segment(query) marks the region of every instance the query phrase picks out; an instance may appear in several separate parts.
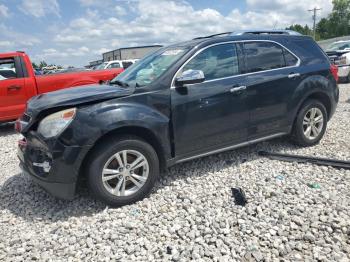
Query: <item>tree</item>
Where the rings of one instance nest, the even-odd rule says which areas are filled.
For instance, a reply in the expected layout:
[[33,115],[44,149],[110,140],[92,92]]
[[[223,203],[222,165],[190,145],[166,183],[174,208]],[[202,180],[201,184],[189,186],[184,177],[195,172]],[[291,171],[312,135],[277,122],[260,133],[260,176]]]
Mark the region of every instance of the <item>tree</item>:
[[[316,40],[326,39],[341,36],[350,35],[350,0],[332,0],[333,8],[331,13],[326,18],[322,18],[316,25]],[[293,30],[305,35],[312,35],[312,31],[307,25],[303,26],[299,25],[300,24],[296,24],[289,27],[285,29]]]
[[290,25],[292,26],[285,28],[288,30],[292,30],[300,33],[304,35],[312,35],[312,31],[309,27],[308,25],[303,26],[299,24],[293,24],[295,25]]
[[322,18],[317,25],[316,31],[317,31],[322,39],[332,38],[346,35],[350,35],[350,0],[333,0],[333,8],[331,14],[326,18]]
[[41,69],[44,67],[48,66],[48,64],[44,61],[40,61],[39,66],[40,70]]
[[39,66],[34,62],[32,62],[32,67],[35,69],[39,69]]

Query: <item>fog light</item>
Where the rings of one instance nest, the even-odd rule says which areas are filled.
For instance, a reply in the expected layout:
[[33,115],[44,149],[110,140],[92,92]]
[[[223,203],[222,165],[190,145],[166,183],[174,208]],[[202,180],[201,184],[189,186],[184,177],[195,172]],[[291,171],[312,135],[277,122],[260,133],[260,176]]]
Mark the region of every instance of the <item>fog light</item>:
[[43,161],[45,162],[39,163],[33,162],[33,166],[39,167],[43,168],[43,171],[47,173],[50,171],[51,167],[50,163],[47,161]]

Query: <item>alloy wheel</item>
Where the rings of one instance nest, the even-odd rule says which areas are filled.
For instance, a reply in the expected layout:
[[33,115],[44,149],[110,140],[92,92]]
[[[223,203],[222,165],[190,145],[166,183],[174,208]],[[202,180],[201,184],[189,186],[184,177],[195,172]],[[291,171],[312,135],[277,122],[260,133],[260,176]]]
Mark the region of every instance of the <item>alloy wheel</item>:
[[324,117],[322,111],[318,108],[314,107],[314,108],[309,109],[306,113],[303,120],[303,132],[306,138],[310,140],[314,140],[317,139],[320,134],[321,134],[324,123]]
[[135,150],[123,150],[111,156],[105,164],[102,171],[102,181],[105,188],[108,192],[116,196],[129,196],[135,193],[141,189],[147,180],[149,172],[149,164],[145,156],[141,153]]

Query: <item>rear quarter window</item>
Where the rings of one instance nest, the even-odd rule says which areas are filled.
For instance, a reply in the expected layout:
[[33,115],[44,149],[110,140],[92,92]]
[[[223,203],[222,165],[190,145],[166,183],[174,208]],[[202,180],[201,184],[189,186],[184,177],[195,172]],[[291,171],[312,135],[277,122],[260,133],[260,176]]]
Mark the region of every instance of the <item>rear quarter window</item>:
[[291,40],[291,41],[293,45],[293,52],[295,52],[301,59],[303,64],[312,64],[329,63],[328,58],[324,53],[320,47],[311,39],[306,38],[304,39],[297,39]]

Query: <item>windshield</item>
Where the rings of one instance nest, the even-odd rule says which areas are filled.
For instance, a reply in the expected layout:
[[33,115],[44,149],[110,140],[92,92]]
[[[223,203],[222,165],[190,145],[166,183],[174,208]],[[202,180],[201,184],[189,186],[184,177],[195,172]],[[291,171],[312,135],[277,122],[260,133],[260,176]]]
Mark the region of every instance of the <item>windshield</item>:
[[189,49],[188,47],[171,47],[159,50],[152,54],[147,56],[141,60],[131,66],[111,81],[111,85],[115,83],[119,84],[123,83],[123,85],[128,86],[137,86],[135,87],[145,86],[150,84],[160,77],[170,66],[181,58]]
[[350,42],[337,42],[339,43],[334,43],[329,46],[327,50],[334,51],[340,50],[344,50],[346,48],[350,48]]
[[103,63],[99,65],[94,69],[97,70],[105,69],[105,66],[109,63],[106,62],[104,63]]

